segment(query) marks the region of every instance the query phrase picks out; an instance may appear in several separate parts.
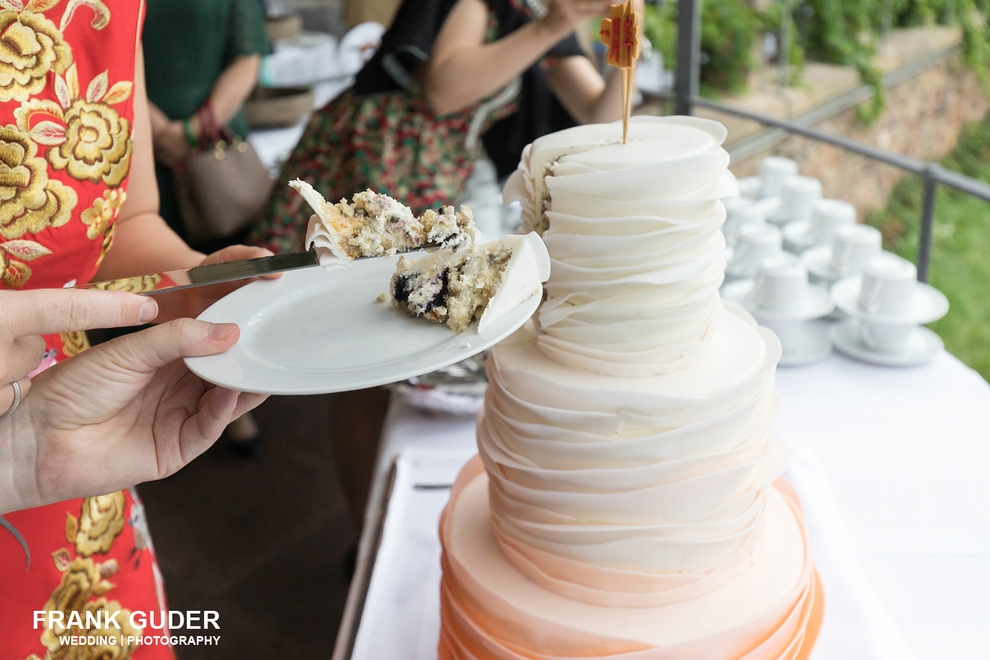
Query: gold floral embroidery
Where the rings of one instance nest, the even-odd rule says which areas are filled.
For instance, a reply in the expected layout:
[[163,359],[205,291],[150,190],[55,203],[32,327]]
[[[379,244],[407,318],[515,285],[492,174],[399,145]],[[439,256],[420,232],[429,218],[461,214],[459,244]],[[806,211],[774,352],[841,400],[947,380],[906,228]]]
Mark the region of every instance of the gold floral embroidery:
[[[0,97],[0,102],[23,101],[44,90],[48,72],[60,74],[65,72],[71,63],[72,54],[59,29],[48,18],[29,10],[33,8],[42,10],[55,3],[36,0],[28,3],[23,12],[6,9],[0,12]],[[3,2],[3,6],[10,6],[11,2]]]
[[10,240],[19,238],[28,232],[37,233],[49,227],[58,227],[67,223],[78,201],[75,191],[58,181],[49,180],[46,160],[37,156],[38,147],[26,133],[13,126],[0,127],[0,237]]
[[134,293],[144,293],[155,290],[157,286],[162,280],[161,274],[153,274],[117,280],[107,283],[100,283],[93,288],[104,290],[124,291]]
[[[126,660],[132,656],[137,643],[128,643],[127,638],[135,639],[142,631],[130,624],[130,611],[121,608],[119,603],[101,598],[115,586],[103,578],[116,572],[116,562],[111,561],[102,565],[95,563],[90,559],[76,558],[68,565],[59,567],[63,574],[61,583],[50,596],[43,609],[49,612],[57,611],[63,613],[63,622],[45,620],[45,629],[41,636],[41,642],[48,651],[46,659],[83,660]],[[92,635],[102,638],[96,646],[62,646],[60,636]],[[120,625],[119,629],[111,625],[107,627],[108,615]],[[88,627],[95,617],[99,627]],[[78,625],[71,617],[76,612]],[[121,613],[113,618],[113,612]],[[91,615],[87,621],[86,613]]]
[[31,268],[22,262],[34,260],[52,254],[51,250],[37,242],[26,240],[13,240],[0,244],[0,282],[12,288],[20,288],[30,279],[32,272]]
[[124,512],[125,498],[123,491],[119,491],[110,495],[85,498],[82,503],[79,527],[75,540],[76,551],[85,558],[97,553],[104,553],[108,552],[115,538],[123,530],[125,522]]
[[[74,357],[91,347],[87,336],[84,331],[74,331],[76,332],[61,333],[61,337],[63,344],[63,352],[66,357]],[[71,538],[69,542],[74,542]]]
[[[45,155],[55,171],[66,170],[73,178],[94,183],[102,182],[112,188],[118,187],[128,174],[133,146],[130,122],[121,116],[112,106],[130,99],[134,84],[124,80],[110,87],[108,74],[106,70],[90,82],[85,97],[81,96],[76,66],[72,64],[64,77],[55,75],[55,90],[59,103],[38,99],[27,100],[14,112],[19,128],[30,135],[35,142],[51,147]],[[39,115],[43,117],[41,121],[35,122]]]
[[106,235],[112,223],[117,218],[126,199],[126,192],[118,189],[104,191],[103,198],[97,198],[91,207],[82,212],[81,221],[88,227],[87,234],[88,238],[92,240],[101,235]]

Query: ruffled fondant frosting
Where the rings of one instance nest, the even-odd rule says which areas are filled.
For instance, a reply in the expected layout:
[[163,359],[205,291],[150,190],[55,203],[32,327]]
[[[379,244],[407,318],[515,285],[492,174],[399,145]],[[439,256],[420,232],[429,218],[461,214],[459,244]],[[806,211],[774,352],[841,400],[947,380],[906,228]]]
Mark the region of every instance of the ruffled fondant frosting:
[[786,464],[781,442],[770,428],[779,406],[773,377],[781,352],[779,341],[740,307],[721,301],[718,291],[724,276],[723,206],[716,196],[728,164],[722,126],[713,121],[677,117],[633,120],[630,144],[620,145],[621,125],[582,126],[541,138],[527,148],[519,168],[507,184],[503,198],[522,202],[525,227],[542,232],[552,263],[544,301],[535,320],[493,350],[487,363],[489,386],[478,424],[479,459],[461,473],[441,525],[443,560],[441,657],[481,659],[612,657],[645,660],[696,658],[794,659],[807,657],[821,619],[822,594],[810,560],[800,507],[781,477]]

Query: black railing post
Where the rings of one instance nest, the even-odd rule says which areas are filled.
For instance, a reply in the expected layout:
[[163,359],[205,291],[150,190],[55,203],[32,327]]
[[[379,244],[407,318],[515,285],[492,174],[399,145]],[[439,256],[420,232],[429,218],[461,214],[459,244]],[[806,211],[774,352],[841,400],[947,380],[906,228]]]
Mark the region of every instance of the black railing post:
[[934,175],[936,166],[929,164],[925,169],[923,175],[923,190],[922,209],[917,260],[918,279],[922,282],[928,281],[933,242],[933,231],[938,183]]
[[700,75],[701,33],[701,0],[677,0],[678,8],[678,35],[677,58],[674,87],[675,97],[675,115],[692,115],[693,104],[692,100],[698,94],[698,83]]

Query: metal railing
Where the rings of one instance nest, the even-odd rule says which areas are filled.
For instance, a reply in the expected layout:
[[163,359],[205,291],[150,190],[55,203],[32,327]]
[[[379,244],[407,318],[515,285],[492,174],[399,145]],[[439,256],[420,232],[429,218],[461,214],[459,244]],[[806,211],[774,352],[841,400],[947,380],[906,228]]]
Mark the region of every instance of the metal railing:
[[796,135],[828,144],[898,168],[922,178],[924,184],[917,261],[918,277],[920,281],[927,282],[930,270],[937,191],[939,185],[944,185],[981,199],[990,202],[990,185],[945,168],[937,163],[919,160],[874,147],[843,137],[791,122],[731,107],[698,96],[701,47],[701,0],[678,0],[678,32],[677,59],[673,95],[675,113],[690,115],[695,107],[702,107],[756,122]]

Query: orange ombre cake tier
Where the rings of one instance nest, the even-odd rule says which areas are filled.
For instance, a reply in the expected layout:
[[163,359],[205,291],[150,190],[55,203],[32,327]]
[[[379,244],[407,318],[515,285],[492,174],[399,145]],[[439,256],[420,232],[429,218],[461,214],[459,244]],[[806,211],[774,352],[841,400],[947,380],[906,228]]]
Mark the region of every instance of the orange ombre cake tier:
[[583,126],[547,136],[530,145],[504,192],[505,202],[520,201],[526,228],[541,232],[552,260],[546,298],[534,320],[492,350],[487,365],[489,386],[478,422],[478,456],[460,474],[441,522],[442,562],[440,659],[461,660],[616,658],[634,660],[795,660],[809,657],[822,620],[825,599],[811,559],[803,516],[796,494],[782,478],[787,459],[772,426],[780,402],[774,384],[781,343],[740,307],[721,301],[718,290],[724,278],[723,197],[731,185],[720,123],[689,117],[631,119],[628,143],[622,144],[622,124]]

